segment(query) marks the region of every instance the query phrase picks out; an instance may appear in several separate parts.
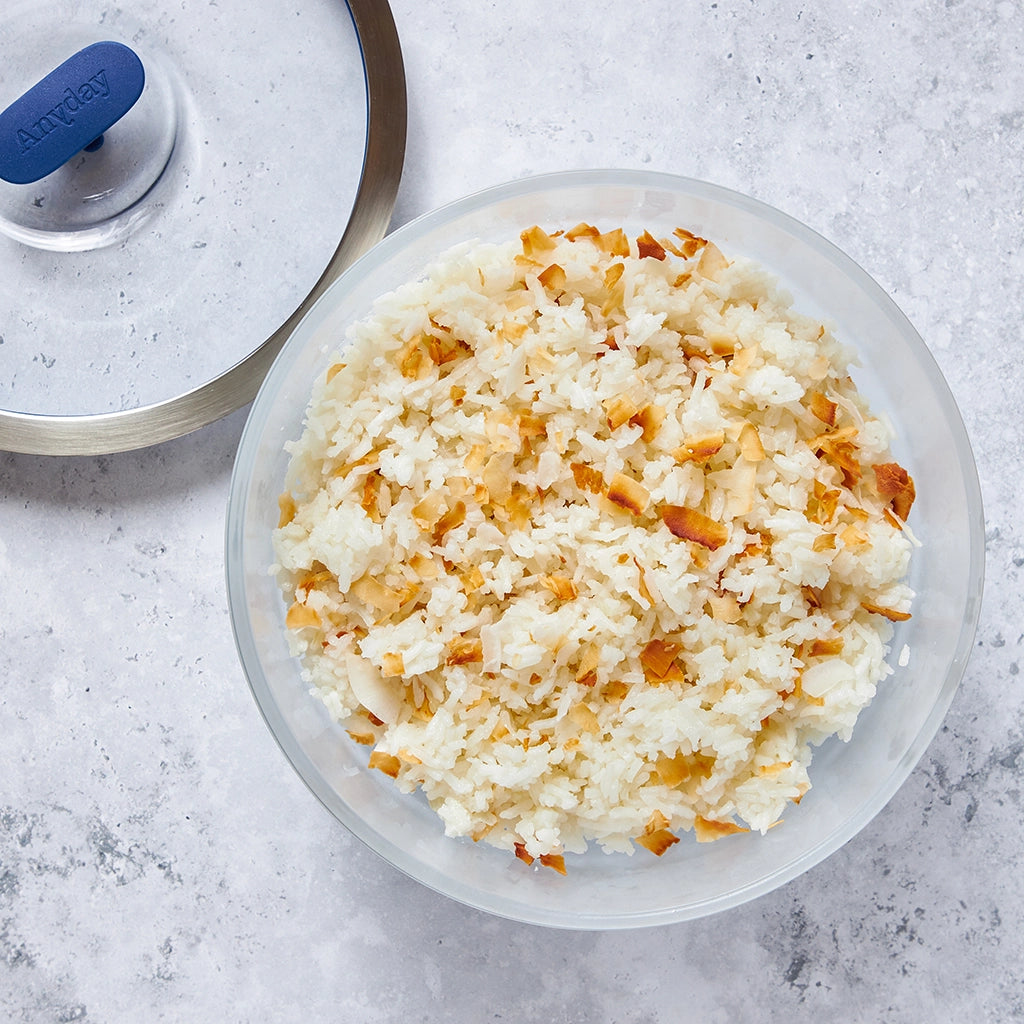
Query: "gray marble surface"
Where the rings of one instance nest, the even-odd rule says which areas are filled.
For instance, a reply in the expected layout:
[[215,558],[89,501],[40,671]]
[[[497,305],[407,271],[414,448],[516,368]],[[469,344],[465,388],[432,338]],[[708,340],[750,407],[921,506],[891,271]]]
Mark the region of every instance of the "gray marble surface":
[[874,821],[833,857],[770,895],[709,920],[627,933],[569,933],[511,924],[456,905],[414,884],[364,849],[327,815],[284,761],[248,693],[231,640],[222,570],[223,507],[244,411],[189,437],[133,454],[77,459],[0,456],[0,1020],[15,1022],[502,1022],[961,1021],[1024,1021],[1023,840],[1024,705],[1018,680],[1024,633],[1024,537],[1016,493],[1022,456],[1020,296],[1024,290],[1024,9],[1017,0],[917,0],[883,9],[855,0],[721,0],[570,4],[394,0],[411,93],[409,151],[395,224],[469,191],[528,173],[586,166],[644,167],[705,178],[751,194],[807,222],[857,259],[894,297],[922,333],[948,377],[976,449],[988,523],[986,598],[974,655],[945,723],[907,783]]

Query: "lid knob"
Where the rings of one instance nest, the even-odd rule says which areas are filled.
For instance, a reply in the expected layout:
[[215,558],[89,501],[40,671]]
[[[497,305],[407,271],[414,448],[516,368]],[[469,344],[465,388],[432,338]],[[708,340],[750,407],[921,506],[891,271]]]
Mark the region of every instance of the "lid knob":
[[145,82],[145,73],[140,58],[128,47],[112,40],[92,44],[79,51],[50,73],[0,113],[0,178],[14,184],[26,184],[46,177],[82,150],[100,148],[103,133],[128,112],[140,96]]

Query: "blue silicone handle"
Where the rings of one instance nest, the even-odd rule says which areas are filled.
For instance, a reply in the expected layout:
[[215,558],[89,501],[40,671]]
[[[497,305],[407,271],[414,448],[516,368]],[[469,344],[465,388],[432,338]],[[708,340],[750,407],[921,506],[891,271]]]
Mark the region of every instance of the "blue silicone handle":
[[145,81],[143,65],[134,51],[119,42],[105,41],[92,44],[76,53],[20,97],[0,114],[0,178],[17,185],[34,182],[50,174],[82,150],[96,148],[104,133],[131,109],[141,94]]

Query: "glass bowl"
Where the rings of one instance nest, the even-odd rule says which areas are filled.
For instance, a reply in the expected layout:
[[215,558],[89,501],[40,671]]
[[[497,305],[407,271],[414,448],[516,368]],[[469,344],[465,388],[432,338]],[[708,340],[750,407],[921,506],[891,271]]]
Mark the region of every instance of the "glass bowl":
[[[701,917],[755,898],[798,876],[842,846],[886,804],[915,766],[947,711],[972,647],[983,585],[983,516],[979,486],[969,441],[951,393],[922,339],[876,282],[833,245],[789,217],[752,199],[706,183],[658,173],[607,170],[560,173],[511,182],[452,203],[395,231],[343,274],[309,312],[283,348],[255,401],[242,437],[230,491],[226,544],[228,596],[236,642],[251,689],[270,729],[297,772],[336,818],[386,860],[422,883],[459,901],[506,918],[554,927],[600,929],[647,926]],[[566,857],[568,876],[531,868],[484,843],[445,837],[440,821],[420,795],[402,795],[381,772],[366,768],[367,750],[356,746],[309,692],[287,647],[284,600],[268,570],[274,560],[271,543],[287,465],[286,442],[299,437],[314,377],[330,363],[348,324],[368,314],[375,298],[420,275],[425,266],[460,241],[506,241],[536,222],[550,231],[582,222],[666,235],[679,225],[715,241],[726,254],[750,256],[776,275],[793,296],[796,309],[832,324],[837,337],[859,353],[854,378],[876,412],[886,412],[896,428],[893,456],[913,475],[918,493],[911,524],[923,546],[912,560],[910,583],[917,594],[912,620],[896,624],[890,661],[896,669],[861,715],[851,741],[828,740],[816,750],[810,773],[813,788],[777,829],[699,845],[689,833],[663,858],[591,851]],[[910,654],[905,667],[895,663],[905,644]]]

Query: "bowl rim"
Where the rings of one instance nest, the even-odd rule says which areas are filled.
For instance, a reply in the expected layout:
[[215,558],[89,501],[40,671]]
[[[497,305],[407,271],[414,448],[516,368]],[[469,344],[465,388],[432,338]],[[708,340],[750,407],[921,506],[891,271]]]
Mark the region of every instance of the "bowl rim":
[[[978,625],[984,581],[984,514],[977,466],[964,422],[948,384],[927,345],[890,295],[854,260],[814,229],[772,206],[732,189],[697,179],[659,171],[601,168],[535,174],[484,188],[434,208],[399,227],[353,263],[324,292],[289,336],[257,393],[242,432],[230,483],[225,529],[228,606],[236,647],[249,688],[273,737],[296,773],[333,816],[384,860],[421,884],[466,906],[522,923],[574,930],[613,930],[673,923],[719,913],[766,894],[810,870],[859,833],[887,805],[917,765],[945,717],[965,672]],[[335,296],[363,278],[376,265],[400,253],[410,239],[498,202],[553,190],[606,186],[681,191],[730,206],[761,219],[768,219],[830,261],[867,295],[908,341],[959,444],[958,459],[968,514],[974,513],[969,533],[967,599],[955,652],[929,712],[895,768],[859,807],[813,846],[757,880],[683,906],[618,914],[580,913],[569,919],[561,912],[523,903],[513,906],[476,889],[472,895],[451,890],[447,876],[414,859],[356,815],[342,815],[331,798],[333,791],[292,734],[271,695],[254,642],[241,574],[233,571],[233,551],[241,551],[249,482],[255,462],[261,426],[259,414],[272,397],[304,341],[303,330]]]

